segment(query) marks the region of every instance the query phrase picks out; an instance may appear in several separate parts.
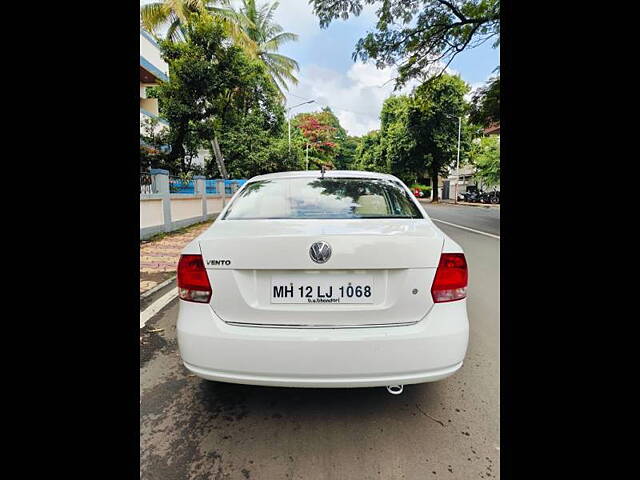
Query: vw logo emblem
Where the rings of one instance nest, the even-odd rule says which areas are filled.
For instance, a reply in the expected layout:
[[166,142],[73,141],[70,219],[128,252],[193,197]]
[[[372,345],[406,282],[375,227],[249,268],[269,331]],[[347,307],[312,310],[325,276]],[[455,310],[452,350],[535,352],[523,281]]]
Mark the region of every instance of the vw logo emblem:
[[331,247],[328,243],[324,242],[317,242],[312,244],[309,251],[309,255],[314,262],[321,264],[327,262],[331,256],[332,251]]

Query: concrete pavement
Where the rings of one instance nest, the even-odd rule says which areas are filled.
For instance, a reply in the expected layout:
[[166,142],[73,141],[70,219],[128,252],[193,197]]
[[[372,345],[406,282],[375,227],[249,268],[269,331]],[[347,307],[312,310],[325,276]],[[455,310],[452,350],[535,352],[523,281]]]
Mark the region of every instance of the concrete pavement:
[[[142,479],[375,479],[438,479],[499,478],[500,453],[499,426],[499,262],[500,240],[439,224],[441,229],[465,249],[470,271],[468,306],[470,321],[470,342],[464,366],[453,376],[440,382],[406,386],[403,395],[391,396],[382,388],[350,389],[283,389],[207,382],[190,375],[182,365],[177,350],[175,326],[178,307],[176,300],[150,321],[145,330],[164,329],[160,332],[144,334],[145,346],[141,351],[141,372],[140,439]],[[479,220],[486,228],[491,220]]]
[[169,233],[161,239],[153,241],[149,241],[141,242],[140,251],[140,294],[149,290],[171,277],[175,276],[180,253],[187,244],[210,226],[213,222],[213,220],[189,226],[179,232]]

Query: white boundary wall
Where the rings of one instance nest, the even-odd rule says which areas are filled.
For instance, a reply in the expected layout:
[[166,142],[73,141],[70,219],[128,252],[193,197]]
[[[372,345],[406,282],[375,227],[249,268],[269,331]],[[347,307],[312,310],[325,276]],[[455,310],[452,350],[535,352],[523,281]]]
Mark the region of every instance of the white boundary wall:
[[[160,169],[153,169],[150,173],[153,177],[153,184],[157,193],[140,195],[140,240],[145,239],[162,232],[168,232],[213,218],[223,209],[223,196],[218,194],[212,195],[206,194],[205,177],[201,176],[195,176],[195,194],[171,194],[169,190],[169,171]],[[224,184],[221,180],[217,186],[217,191],[224,191]]]

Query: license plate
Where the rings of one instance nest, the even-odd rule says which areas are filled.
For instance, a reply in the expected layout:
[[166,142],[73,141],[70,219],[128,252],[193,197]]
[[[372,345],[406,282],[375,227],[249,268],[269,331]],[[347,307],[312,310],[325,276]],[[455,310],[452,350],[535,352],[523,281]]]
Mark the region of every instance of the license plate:
[[374,288],[372,275],[354,274],[285,274],[281,275],[273,275],[271,283],[271,303],[284,304],[369,304],[374,302]]

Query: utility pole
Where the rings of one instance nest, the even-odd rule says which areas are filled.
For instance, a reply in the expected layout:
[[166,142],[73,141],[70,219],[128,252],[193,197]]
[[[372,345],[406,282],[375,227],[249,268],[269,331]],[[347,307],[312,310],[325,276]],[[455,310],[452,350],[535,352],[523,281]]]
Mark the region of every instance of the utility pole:
[[[446,116],[450,118],[458,118],[458,137],[457,150],[456,173],[455,190],[454,201],[457,205],[458,199],[458,195],[459,173],[459,161],[460,157],[461,137],[461,123],[462,117],[458,115],[458,117],[445,113]],[[437,189],[437,184],[436,187]]]
[[461,118],[463,117],[458,117],[458,143],[457,152],[456,173],[455,196],[454,203],[456,203],[457,205],[458,199],[458,195],[459,173],[459,167],[460,153],[461,131]]
[[288,140],[289,154],[291,151],[291,131],[290,116],[290,112],[292,109],[297,107],[303,105],[316,102],[314,101],[316,100],[309,100],[311,101],[303,102],[301,103],[288,108],[287,110],[288,132]]
[[223,185],[222,190],[220,193],[222,197],[222,207],[224,208],[226,204],[225,198],[226,180],[228,179],[228,175],[226,169],[223,156],[222,155],[217,138],[214,132],[214,136],[211,142],[213,151],[217,164],[219,171],[223,178]]

